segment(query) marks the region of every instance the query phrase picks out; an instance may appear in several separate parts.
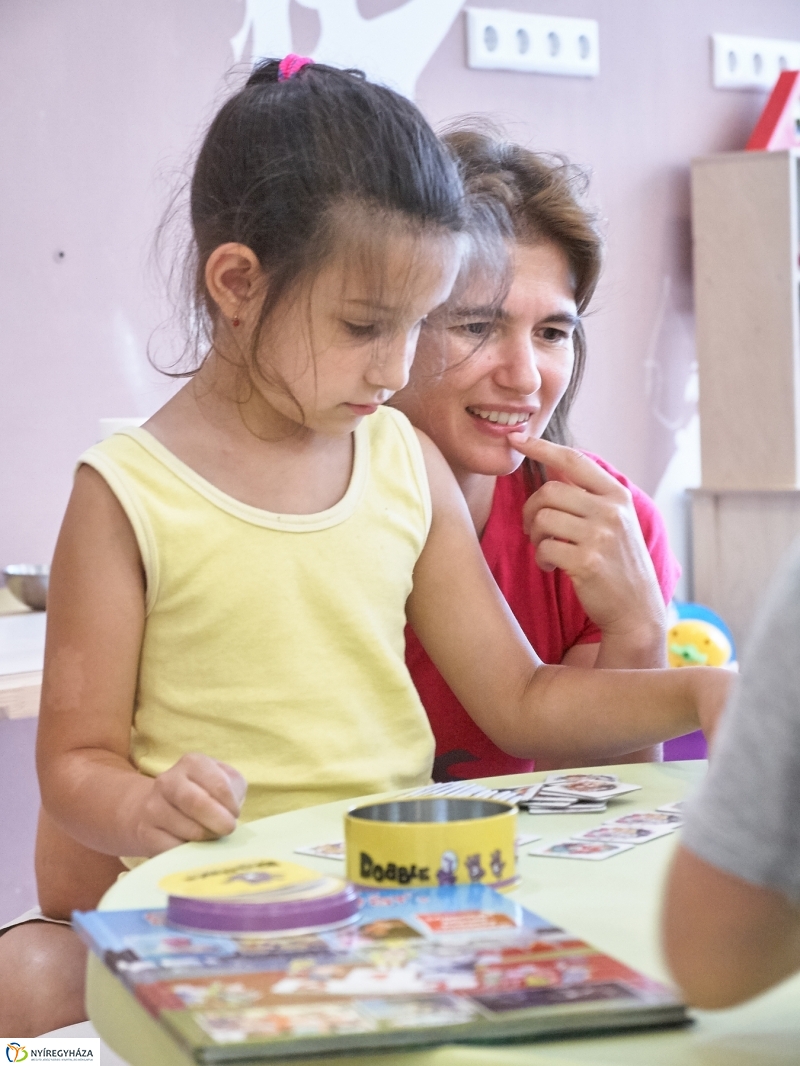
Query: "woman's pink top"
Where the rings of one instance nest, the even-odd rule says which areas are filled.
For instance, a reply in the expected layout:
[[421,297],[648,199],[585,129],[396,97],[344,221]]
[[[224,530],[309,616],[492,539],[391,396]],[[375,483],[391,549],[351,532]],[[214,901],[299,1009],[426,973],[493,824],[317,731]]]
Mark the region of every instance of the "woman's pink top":
[[[599,642],[602,634],[581,606],[569,577],[560,569],[546,574],[536,565],[534,548],[522,529],[522,507],[537,486],[526,462],[515,473],[497,478],[491,513],[480,543],[488,566],[514,614],[534,649],[545,663],[558,664],[572,646]],[[436,781],[528,772],[533,771],[535,762],[505,754],[475,725],[435,667],[410,627],[406,627],[406,663],[427,712],[436,741],[436,756],[433,775]],[[665,601],[671,600],[681,570],[670,550],[664,523],[653,501],[645,493],[598,456],[584,453],[629,489]]]

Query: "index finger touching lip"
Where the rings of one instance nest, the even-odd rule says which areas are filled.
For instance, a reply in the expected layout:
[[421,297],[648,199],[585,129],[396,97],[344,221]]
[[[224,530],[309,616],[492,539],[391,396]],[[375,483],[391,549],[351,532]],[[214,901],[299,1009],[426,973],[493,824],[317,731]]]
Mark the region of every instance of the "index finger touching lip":
[[512,433],[508,435],[508,439],[513,448],[533,460],[547,467],[548,476],[556,480],[566,480],[579,487],[594,493],[603,493],[611,487],[618,487],[616,480],[591,459],[575,449],[536,437],[527,437],[523,434]]

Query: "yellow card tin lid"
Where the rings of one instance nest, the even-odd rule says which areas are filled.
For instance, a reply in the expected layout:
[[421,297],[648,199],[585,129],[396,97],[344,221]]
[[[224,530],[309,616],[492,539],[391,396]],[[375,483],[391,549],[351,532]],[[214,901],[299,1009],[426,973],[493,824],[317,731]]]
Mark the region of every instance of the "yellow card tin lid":
[[271,858],[260,858],[251,860],[236,860],[203,866],[165,876],[159,882],[159,887],[168,894],[186,898],[209,899],[239,898],[267,894],[293,894],[299,889],[313,889],[322,876],[315,871],[300,865]]
[[494,800],[453,797],[398,798],[352,808],[345,817],[347,879],[361,885],[386,888],[425,887],[480,883],[503,891],[517,884],[515,847],[516,811],[514,805]]

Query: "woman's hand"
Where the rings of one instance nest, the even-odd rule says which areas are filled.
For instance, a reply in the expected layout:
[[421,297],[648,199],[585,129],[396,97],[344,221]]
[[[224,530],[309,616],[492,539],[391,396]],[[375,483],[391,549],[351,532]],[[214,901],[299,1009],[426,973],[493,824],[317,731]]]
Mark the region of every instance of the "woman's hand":
[[145,779],[146,787],[140,790],[140,797],[131,813],[134,833],[141,844],[137,854],[150,857],[188,841],[199,841],[215,839],[229,834],[234,830],[247,789],[247,783],[241,774],[231,766],[203,754],[191,753],[183,756],[170,769],[153,779]]
[[595,462],[575,450],[518,433],[509,435],[509,443],[518,451],[547,468],[549,480],[530,496],[523,510],[523,527],[536,548],[536,562],[545,572],[559,568],[569,575],[584,610],[602,631],[602,643],[596,666],[621,668],[666,666],[665,604],[629,491]]

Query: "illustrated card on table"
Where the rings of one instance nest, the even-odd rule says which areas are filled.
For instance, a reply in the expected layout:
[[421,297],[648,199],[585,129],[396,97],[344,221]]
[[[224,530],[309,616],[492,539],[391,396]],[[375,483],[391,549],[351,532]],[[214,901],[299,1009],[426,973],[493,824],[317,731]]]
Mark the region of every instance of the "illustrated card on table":
[[523,847],[542,839],[540,835],[534,834],[518,834],[515,839],[515,846],[519,848]]
[[639,790],[642,786],[621,783],[616,775],[596,774],[566,774],[560,775],[554,774],[547,777],[545,784],[545,792],[550,795],[564,795],[587,799],[604,800]]
[[561,805],[551,803],[533,804],[526,806],[527,812],[532,815],[555,814],[584,814],[601,813],[607,811],[607,803],[601,802],[571,800]]
[[673,833],[672,827],[651,826],[643,825],[622,825],[618,823],[606,823],[606,824],[573,834],[573,839],[584,841],[602,841],[610,843],[629,844],[642,844]]
[[684,801],[678,801],[666,804],[658,807],[657,811],[661,812],[682,814],[684,809]]
[[344,841],[336,841],[312,845],[306,845],[294,849],[295,853],[328,859],[341,860],[345,860],[345,848]]
[[627,814],[611,820],[608,824],[659,826],[669,827],[673,830],[683,826],[683,819],[680,813],[655,810],[657,811],[640,811]]
[[553,857],[594,861],[606,859],[632,849],[634,845],[627,843],[613,843],[605,841],[579,840],[570,839],[557,842],[535,849],[527,854],[532,856],[545,857]]

